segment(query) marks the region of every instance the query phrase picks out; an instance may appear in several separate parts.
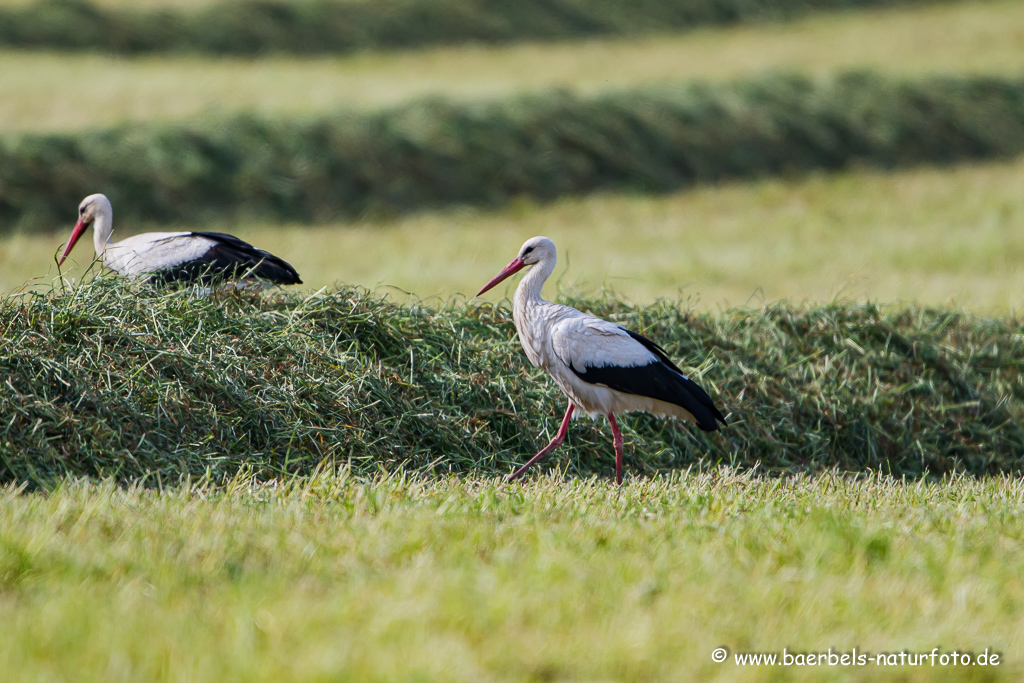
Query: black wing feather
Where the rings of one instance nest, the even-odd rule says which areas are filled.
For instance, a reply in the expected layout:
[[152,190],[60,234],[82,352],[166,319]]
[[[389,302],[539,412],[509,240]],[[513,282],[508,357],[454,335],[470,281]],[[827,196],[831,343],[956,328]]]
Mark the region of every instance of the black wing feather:
[[624,393],[652,398],[680,406],[692,414],[699,428],[705,431],[715,431],[719,429],[718,423],[727,424],[724,416],[716,406],[711,398],[699,385],[688,378],[672,361],[658,344],[634,332],[621,328],[655,355],[659,359],[645,366],[623,367],[612,366],[596,367],[587,366],[580,372],[570,362],[570,369],[582,380],[592,384],[599,384]]
[[235,279],[245,277],[263,280],[282,285],[302,283],[297,271],[287,262],[232,235],[215,232],[191,232],[191,236],[207,238],[215,243],[205,254],[199,258],[159,272],[152,279],[159,284],[178,282],[200,282],[206,284],[217,281]]

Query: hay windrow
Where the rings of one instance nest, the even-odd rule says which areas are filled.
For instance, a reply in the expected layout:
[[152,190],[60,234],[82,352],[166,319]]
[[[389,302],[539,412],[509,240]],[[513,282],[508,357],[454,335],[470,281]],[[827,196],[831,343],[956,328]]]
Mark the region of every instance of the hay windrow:
[[900,81],[863,72],[819,80],[795,76],[773,76],[732,83],[653,88],[588,97],[552,93],[481,104],[456,104],[434,99],[372,114],[351,114],[315,120],[270,120],[247,116],[186,126],[138,124],[105,131],[50,135],[27,135],[0,143],[0,228],[55,228],[84,196],[101,190],[111,198],[118,223],[195,223],[231,219],[285,220],[308,223],[348,216],[401,213],[448,205],[498,206],[520,197],[546,200],[601,191],[667,192],[723,179],[789,175],[861,165],[888,168],[1012,157],[1024,151],[1024,81],[980,78],[934,78]]
[[[505,474],[541,446],[557,426],[565,400],[541,371],[529,366],[517,344],[508,308],[489,304],[401,305],[346,287],[310,295],[199,297],[188,291],[162,293],[104,276],[72,289],[6,300],[0,307],[0,480],[46,487],[66,476],[106,477],[157,484],[189,475],[223,481],[245,468],[261,478],[313,471],[320,464],[347,465],[360,474],[391,470]],[[732,413],[729,429],[709,436],[680,423],[640,415],[623,418],[628,469],[648,473],[719,463],[784,472],[867,469],[916,476],[962,471],[977,475],[1020,471],[1023,449],[1021,360],[1024,331],[1016,318],[984,318],[943,310],[837,305],[695,314],[668,301],[640,309],[603,299],[571,302],[654,337]],[[577,421],[565,446],[548,463],[581,474],[611,474],[614,465],[606,425]]]

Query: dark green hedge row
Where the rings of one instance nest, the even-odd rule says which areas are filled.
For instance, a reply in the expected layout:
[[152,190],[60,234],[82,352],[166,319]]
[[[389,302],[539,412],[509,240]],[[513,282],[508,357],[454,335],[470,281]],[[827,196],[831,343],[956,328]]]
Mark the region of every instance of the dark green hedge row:
[[197,12],[109,10],[78,0],[45,0],[22,7],[0,9],[0,44],[18,47],[75,50],[86,49],[120,53],[167,51],[243,54],[286,52],[303,54],[340,53],[364,49],[408,48],[473,41],[489,43],[611,35],[626,35],[683,30],[698,26],[779,19],[819,10],[850,9],[932,3],[944,0],[353,0],[247,0],[217,4]]
[[661,192],[718,179],[843,168],[855,163],[884,167],[1008,156],[1024,152],[1024,81],[940,78],[901,83],[863,73],[816,82],[800,77],[779,77],[735,84],[618,93],[591,99],[555,94],[482,105],[458,105],[432,100],[385,112],[309,121],[273,121],[245,118],[195,127],[133,126],[103,132],[27,137],[0,146],[0,220],[4,226],[62,227],[83,196],[102,191],[110,196],[120,221],[197,223],[208,219],[252,217],[312,221],[373,211],[399,212],[452,203],[496,205],[519,196],[543,199],[607,189]]
[[[109,276],[74,290],[20,300],[0,299],[0,436],[0,481],[47,485],[66,475],[172,482],[185,474],[223,479],[248,466],[260,477],[310,472],[320,463],[349,464],[360,474],[404,468],[439,472],[508,473],[542,446],[557,428],[566,400],[542,371],[530,367],[519,347],[507,307],[404,307],[351,290],[268,297],[197,297],[189,291],[165,294]],[[983,319],[945,311],[834,306],[695,315],[668,302],[642,309],[607,300],[570,302],[658,339],[688,373],[705,366],[699,380],[732,417],[722,433],[707,434],[676,421],[637,415],[623,417],[628,471],[642,474],[719,462],[771,471],[872,470],[915,476],[963,471],[978,475],[1021,471],[1024,457],[1024,325],[1019,318]],[[545,464],[610,477],[614,471],[612,446],[606,422],[575,422],[566,445]]]

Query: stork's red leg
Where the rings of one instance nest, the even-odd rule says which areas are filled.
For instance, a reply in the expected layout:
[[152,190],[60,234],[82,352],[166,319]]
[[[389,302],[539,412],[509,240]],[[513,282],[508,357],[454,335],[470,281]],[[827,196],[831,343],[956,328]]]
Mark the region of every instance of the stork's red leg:
[[575,408],[574,404],[570,402],[567,409],[560,427],[557,433],[547,446],[540,451],[521,468],[508,477],[508,481],[515,479],[536,462],[557,448],[564,440],[569,426],[570,420]]
[[623,438],[615,419],[614,414],[610,412],[608,417],[613,433],[613,441],[616,458],[616,478],[617,484],[621,485],[623,476]]

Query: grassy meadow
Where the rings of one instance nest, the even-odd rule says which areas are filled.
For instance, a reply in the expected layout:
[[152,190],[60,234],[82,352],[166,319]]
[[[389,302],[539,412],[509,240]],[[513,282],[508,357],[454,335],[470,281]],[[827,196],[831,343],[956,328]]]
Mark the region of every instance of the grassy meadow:
[[[519,487],[488,479],[419,479],[393,475],[364,480],[333,471],[281,483],[251,484],[242,477],[222,489],[193,484],[161,491],[69,482],[48,495],[0,490],[0,606],[0,667],[10,683],[37,681],[460,681],[612,680],[621,681],[835,681],[1018,680],[1022,674],[1024,489],[1019,479],[951,480],[912,484],[882,477],[761,478],[724,469],[655,479],[630,477],[621,489],[605,481],[542,477]],[[723,645],[731,652],[857,650],[865,652],[997,651],[1003,659],[996,667],[744,667],[711,661],[711,651]]]
[[[52,231],[0,236],[0,587],[0,680],[7,681],[853,681],[1017,681],[1024,675],[1024,481],[1019,476],[1021,420],[1020,311],[1024,303],[1024,158],[994,162],[825,173],[706,184],[674,194],[600,193],[543,203],[521,200],[497,210],[458,208],[308,225],[258,221],[172,227],[229,231],[293,262],[307,283],[293,293],[200,298],[85,277],[93,246],[83,238],[62,275],[75,287],[56,286],[54,257],[74,225],[75,205]],[[339,58],[217,59],[184,54],[130,59],[91,54],[0,51],[0,135],[97,129],[130,121],[204,121],[243,112],[299,119],[345,109],[373,110],[427,97],[480,100],[558,88],[589,94],[649,84],[723,80],[782,70],[822,76],[859,68],[897,75],[1024,75],[1024,2],[977,0],[901,9],[823,14],[789,22],[639,38],[360,54]],[[536,233],[555,239],[560,261],[545,294],[575,302],[658,339],[734,415],[727,431],[707,437],[673,421],[626,417],[626,484],[614,487],[607,426],[575,424],[566,445],[520,484],[499,479],[553,433],[564,405],[545,375],[527,366],[501,299],[516,281],[471,305],[465,302]],[[785,649],[802,652],[997,651],[996,667],[739,667],[732,654]],[[216,0],[96,0],[105,7],[202,7]],[[115,237],[154,227],[117,221]],[[720,645],[731,652],[725,664],[710,659]]]
[[696,31],[687,35],[494,47],[468,46],[397,54],[371,53],[341,58],[268,57],[254,60],[167,56],[128,59],[95,55],[0,51],[0,131],[7,133],[60,131],[108,126],[127,121],[176,120],[192,117],[241,112],[283,116],[310,116],[345,108],[374,109],[428,96],[475,100],[560,88],[587,94],[613,89],[693,80],[732,79],[773,71],[821,74],[863,67],[898,76],[947,73],[1015,76],[1024,73],[1024,6],[1014,0],[993,1],[815,16],[790,23]]
[[[1022,486],[1019,473],[1021,322],[931,311],[834,308],[700,315],[670,304],[634,310],[609,299],[586,307],[660,340],[733,416],[723,434],[701,435],[678,423],[626,416],[627,480],[623,489],[611,485],[611,450],[605,425],[576,424],[563,448],[519,485],[498,480],[556,429],[562,398],[540,371],[527,367],[512,334],[507,307],[397,307],[350,290],[305,297],[207,297],[146,291],[111,277],[0,305],[0,370],[6,376],[0,390],[0,532],[0,667],[10,680],[636,680],[822,680],[879,680],[878,669],[767,672],[709,661],[713,647],[745,650],[999,651],[1004,668],[963,671],[897,670],[895,680],[1016,680],[1020,675]],[[873,474],[890,468],[907,479]]]

